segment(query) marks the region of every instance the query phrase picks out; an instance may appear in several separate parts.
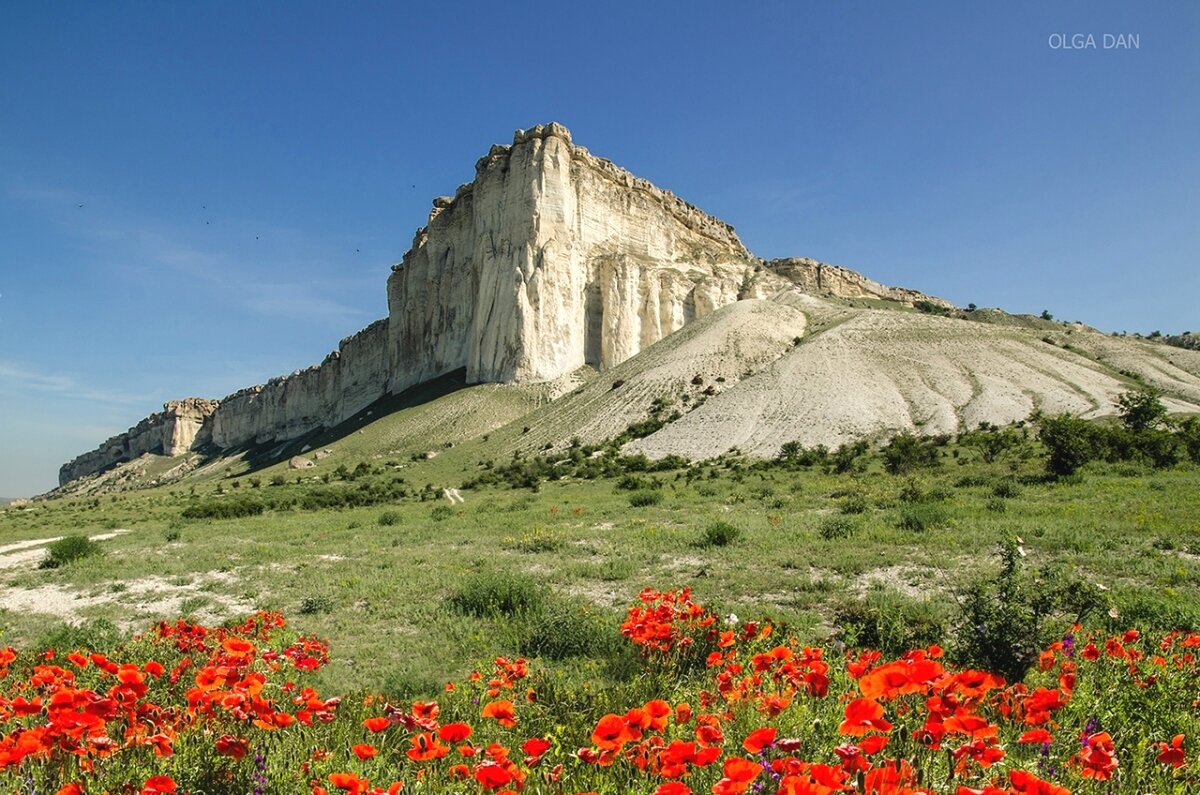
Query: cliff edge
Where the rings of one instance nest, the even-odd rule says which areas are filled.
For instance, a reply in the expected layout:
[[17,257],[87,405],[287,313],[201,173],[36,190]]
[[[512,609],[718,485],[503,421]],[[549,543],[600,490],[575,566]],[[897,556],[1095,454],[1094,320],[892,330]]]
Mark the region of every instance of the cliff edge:
[[911,305],[917,299],[949,304],[914,291],[886,287],[848,270],[808,260],[764,261],[752,255],[728,224],[577,145],[566,128],[554,122],[515,132],[511,145],[495,145],[477,162],[475,177],[452,196],[435,198],[426,226],[417,230],[411,248],[387,279],[388,316],[345,340],[321,364],[239,391],[219,401],[181,400],[60,468],[60,485],[148,452],[175,455],[207,445],[228,449],[290,439],[343,422],[376,400],[463,368],[469,384],[553,381],[586,365],[605,371],[690,323],[740,299],[765,297],[791,287],[844,297],[873,297]]

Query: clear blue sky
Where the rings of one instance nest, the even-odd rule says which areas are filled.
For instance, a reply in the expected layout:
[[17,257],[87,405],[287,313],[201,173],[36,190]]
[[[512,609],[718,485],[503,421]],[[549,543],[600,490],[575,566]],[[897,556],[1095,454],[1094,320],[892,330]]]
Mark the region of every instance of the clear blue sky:
[[[965,303],[1079,319],[1107,330],[1175,332],[1200,329],[1200,5],[1193,2],[933,3],[724,2],[544,3],[82,3],[11,0],[0,7],[0,496],[30,495],[55,485],[58,465],[179,396],[217,396],[318,361],[344,336],[386,314],[385,277],[427,215],[430,199],[472,178],[475,159],[519,128],[556,119],[571,128],[577,142],[734,224],[751,250],[762,256],[808,255]],[[1053,35],[1093,34],[1096,49],[1053,48]],[[1104,49],[1104,34],[1138,34],[1139,49]]]

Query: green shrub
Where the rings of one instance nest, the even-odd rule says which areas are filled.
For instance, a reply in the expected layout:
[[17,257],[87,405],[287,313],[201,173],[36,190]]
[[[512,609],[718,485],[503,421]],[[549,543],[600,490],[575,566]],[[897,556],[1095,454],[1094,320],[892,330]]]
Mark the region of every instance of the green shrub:
[[333,608],[333,602],[330,597],[322,595],[315,596],[307,596],[302,599],[299,606],[299,614],[308,615],[331,612]]
[[726,546],[736,541],[741,534],[740,528],[726,521],[718,521],[711,524],[704,530],[700,540],[700,545],[705,547],[718,546]]
[[102,551],[99,543],[93,541],[84,535],[68,535],[48,545],[46,557],[40,562],[39,567],[45,569],[52,569],[67,565],[89,556],[98,554]]
[[663,497],[661,492],[653,490],[639,490],[632,493],[629,498],[629,504],[633,507],[645,507],[661,504]]
[[1167,411],[1161,400],[1162,391],[1152,386],[1144,386],[1125,392],[1118,397],[1116,404],[1125,429],[1136,433],[1150,430],[1159,426],[1166,417]]
[[1010,682],[1021,681],[1042,650],[1070,627],[1101,607],[1103,600],[1100,591],[1090,582],[1060,569],[1043,568],[1030,575],[1022,566],[1023,551],[1015,540],[1008,540],[999,548],[1001,567],[994,575],[974,580],[955,595],[960,611],[955,635],[954,654],[958,662],[1002,674]]
[[940,506],[925,503],[902,506],[896,525],[902,529],[918,532],[923,532],[943,526],[948,523],[948,512]]
[[849,538],[857,529],[856,521],[847,516],[832,516],[822,520],[817,533],[824,539],[829,540]]
[[382,526],[393,526],[397,524],[401,521],[401,516],[399,512],[395,511],[384,511],[378,518],[378,524]]
[[882,450],[884,465],[888,472],[895,474],[905,474],[919,468],[932,468],[938,465],[938,439],[921,439],[910,434],[901,433],[895,436]]
[[1081,418],[1065,414],[1056,416],[1041,418],[1039,438],[1047,450],[1046,470],[1049,474],[1059,477],[1071,475],[1084,465],[1098,457],[1097,436],[1093,424]]
[[527,614],[539,609],[543,606],[546,596],[542,586],[534,579],[525,575],[507,574],[492,572],[481,572],[466,579],[448,598],[449,606],[458,613],[479,617]]
[[1003,513],[1007,511],[1007,503],[1004,499],[997,497],[992,497],[985,503],[985,507],[988,511],[996,513]]
[[1001,498],[1010,499],[1019,496],[1020,491],[1016,482],[1012,480],[1003,480],[995,485],[992,490],[992,495],[997,498]]
[[105,652],[113,649],[126,637],[116,625],[106,619],[89,619],[78,625],[64,623],[48,631],[33,644],[33,649],[54,649],[64,654],[77,650]]
[[431,512],[431,518],[436,521],[443,521],[450,518],[455,514],[454,509],[449,505],[441,504],[434,507]]
[[557,603],[530,616],[520,633],[519,650],[522,655],[557,660],[579,657],[594,659],[603,659],[616,653],[620,644],[620,634],[608,618],[588,604],[572,600]]
[[853,515],[862,514],[868,511],[869,507],[869,503],[867,499],[864,495],[857,493],[853,493],[846,496],[842,501],[840,507],[840,513],[847,515]]
[[833,621],[839,638],[849,647],[877,649],[889,657],[900,656],[912,649],[943,643],[946,638],[948,621],[936,601],[928,600],[915,600],[894,592],[881,589],[874,589],[864,598],[842,602],[834,608]]
[[189,506],[182,511],[181,516],[187,519],[227,519],[261,515],[266,509],[266,505],[262,501],[252,498],[216,499],[201,501]]

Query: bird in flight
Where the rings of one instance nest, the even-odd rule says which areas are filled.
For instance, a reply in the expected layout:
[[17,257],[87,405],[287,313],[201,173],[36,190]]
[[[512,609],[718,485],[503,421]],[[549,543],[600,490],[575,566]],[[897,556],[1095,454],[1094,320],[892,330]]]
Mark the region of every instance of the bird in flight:
[[84,203],[80,203],[76,205],[78,207],[76,208],[81,208],[85,206]]

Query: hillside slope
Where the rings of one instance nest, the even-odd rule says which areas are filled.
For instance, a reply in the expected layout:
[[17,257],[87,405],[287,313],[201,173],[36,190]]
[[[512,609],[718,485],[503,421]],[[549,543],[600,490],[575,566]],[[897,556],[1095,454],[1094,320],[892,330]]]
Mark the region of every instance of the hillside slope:
[[754,374],[650,436],[630,443],[626,449],[655,457],[676,454],[705,459],[735,448],[752,455],[771,456],[787,441],[834,447],[860,438],[878,438],[903,431],[927,434],[951,433],[987,422],[1004,425],[1027,417],[1035,408],[1049,413],[1068,412],[1092,418],[1114,413],[1116,396],[1130,388],[1132,373],[1165,390],[1167,407],[1176,412],[1200,412],[1200,353],[1112,337],[1075,325],[1054,333],[902,311],[841,307],[814,297],[785,294],[778,298],[828,325],[760,372]]

